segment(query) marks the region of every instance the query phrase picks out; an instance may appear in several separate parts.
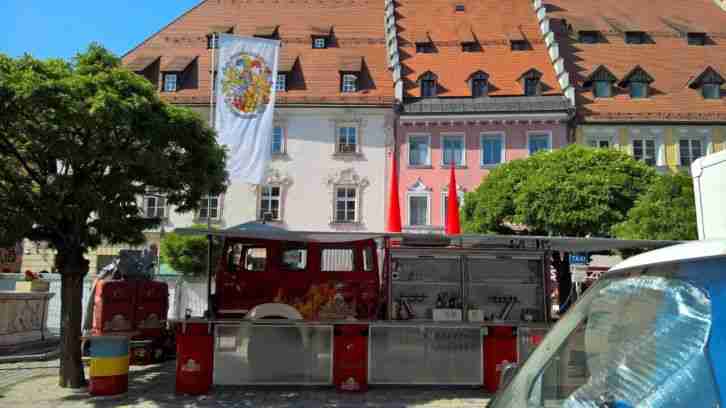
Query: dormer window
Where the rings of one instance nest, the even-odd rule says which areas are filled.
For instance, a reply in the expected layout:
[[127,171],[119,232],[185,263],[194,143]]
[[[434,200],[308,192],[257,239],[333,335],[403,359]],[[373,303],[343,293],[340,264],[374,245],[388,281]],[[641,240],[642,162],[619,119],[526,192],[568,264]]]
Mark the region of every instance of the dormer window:
[[156,86],[158,85],[159,73],[159,65],[160,57],[156,55],[154,56],[139,56],[126,65],[127,68],[135,73],[144,77]]
[[535,69],[531,69],[524,73],[518,80],[523,84],[524,92],[524,96],[537,96],[541,94],[541,79],[542,73],[541,73]]
[[627,44],[645,44],[647,41],[647,37],[645,32],[641,31],[629,31],[625,33],[625,40]]
[[214,26],[210,27],[210,31],[207,35],[207,49],[217,49],[219,40],[219,34],[230,34],[234,31],[234,27],[226,26]]
[[716,70],[709,66],[696,78],[689,82],[688,86],[693,89],[700,89],[704,99],[715,99],[713,100],[721,99],[721,87],[725,80]]
[[279,39],[278,26],[262,26],[255,29],[254,37],[266,39]]
[[358,91],[358,77],[353,74],[343,74],[342,79],[341,92],[348,93],[352,93]]
[[340,58],[339,62],[339,71],[341,75],[341,85],[340,90],[344,93],[353,93],[358,91],[360,87],[359,81],[363,67],[363,58],[359,56],[348,56]]
[[421,90],[420,88],[421,97],[426,98],[433,97],[437,97],[437,76],[428,70],[427,72],[420,76],[418,80]]
[[325,37],[313,37],[313,42],[312,47],[315,49],[323,49],[327,48],[327,38]]
[[277,76],[277,80],[275,84],[276,90],[278,92],[286,92],[287,90],[287,74],[283,72],[278,72]]
[[596,98],[605,98],[612,97],[613,93],[613,84],[617,79],[608,69],[603,66],[599,66],[584,80],[583,85],[585,88],[592,86],[593,96]]
[[464,52],[475,52],[479,51],[479,46],[477,42],[462,42],[461,44],[463,53]]
[[702,46],[706,45],[706,34],[704,33],[689,32],[688,34],[687,32],[687,37],[688,45],[697,46]]
[[510,46],[512,51],[524,51],[529,49],[529,45],[527,41],[523,39],[519,39],[515,40],[511,40],[510,42]]
[[416,43],[416,53],[434,53],[435,51],[434,46],[432,42],[427,42],[425,43]]
[[189,68],[196,59],[196,56],[178,56],[164,61],[161,67],[162,77],[163,82],[162,87],[162,92],[175,92],[182,88],[184,77],[188,75]]
[[434,53],[435,49],[434,44],[427,31],[426,33],[422,33],[418,35],[415,40],[416,50],[417,53]]
[[619,85],[622,87],[627,87],[631,98],[636,99],[647,98],[649,95],[649,84],[653,82],[654,80],[648,73],[639,66],[636,66],[631,72],[626,75]]
[[581,43],[592,44],[600,42],[600,33],[597,31],[580,31],[579,34],[579,42]]
[[477,71],[477,72],[471,75],[469,79],[470,83],[472,97],[480,97],[487,96],[488,92],[488,74],[481,71]]

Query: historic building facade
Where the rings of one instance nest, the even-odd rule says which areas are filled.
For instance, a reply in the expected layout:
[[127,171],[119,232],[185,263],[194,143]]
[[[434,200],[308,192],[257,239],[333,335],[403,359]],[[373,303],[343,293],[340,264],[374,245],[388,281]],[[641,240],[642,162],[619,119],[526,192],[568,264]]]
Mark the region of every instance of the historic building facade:
[[657,0],[641,4],[594,0],[552,0],[546,5],[539,1],[534,2],[542,25],[550,27],[561,52],[562,63],[569,74],[576,92],[577,120],[576,141],[589,146],[621,149],[662,171],[687,170],[696,158],[725,148],[726,126],[726,107],[722,93],[722,87],[726,73],[726,15],[710,0],[679,2],[671,0]]
[[[457,196],[463,199],[464,193],[475,189],[493,168],[508,161],[526,157],[539,151],[558,148],[568,143],[568,126],[572,110],[567,94],[568,84],[567,74],[554,68],[552,59],[531,3],[524,2],[468,1],[403,1],[390,6],[388,30],[397,29],[397,48],[390,53],[398,99],[402,102],[396,128],[396,157],[398,164],[402,223],[407,231],[434,231],[444,229],[450,167],[455,165],[458,187]],[[492,18],[492,10],[496,10],[496,18]]]

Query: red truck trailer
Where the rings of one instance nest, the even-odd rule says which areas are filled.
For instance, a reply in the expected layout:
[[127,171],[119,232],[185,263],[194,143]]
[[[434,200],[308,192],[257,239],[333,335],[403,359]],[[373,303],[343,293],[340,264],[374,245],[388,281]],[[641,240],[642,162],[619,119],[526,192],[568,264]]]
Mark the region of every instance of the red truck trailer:
[[[493,393],[499,382],[499,372],[504,365],[524,359],[550,326],[550,256],[553,251],[578,251],[664,246],[663,242],[537,237],[465,236],[305,232],[289,231],[253,222],[222,231],[202,232],[222,239],[222,254],[210,277],[208,317],[184,320],[176,344],[186,344],[184,332],[194,336],[198,345],[205,332],[210,346],[207,355],[183,358],[190,353],[180,345],[177,372],[182,378],[180,392],[200,392],[200,387],[184,387],[189,377],[208,372],[209,385],[291,384],[300,385],[334,385],[341,390],[364,390],[370,385],[408,384],[480,386]],[[196,230],[178,230],[183,233],[200,233]]]

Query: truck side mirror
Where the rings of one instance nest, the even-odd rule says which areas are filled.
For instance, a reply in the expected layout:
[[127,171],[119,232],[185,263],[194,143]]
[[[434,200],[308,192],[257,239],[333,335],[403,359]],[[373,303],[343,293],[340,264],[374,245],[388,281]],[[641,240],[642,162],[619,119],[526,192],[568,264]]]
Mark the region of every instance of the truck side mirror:
[[501,370],[500,380],[499,385],[500,390],[506,387],[510,383],[514,376],[518,367],[517,363],[508,363],[503,366]]

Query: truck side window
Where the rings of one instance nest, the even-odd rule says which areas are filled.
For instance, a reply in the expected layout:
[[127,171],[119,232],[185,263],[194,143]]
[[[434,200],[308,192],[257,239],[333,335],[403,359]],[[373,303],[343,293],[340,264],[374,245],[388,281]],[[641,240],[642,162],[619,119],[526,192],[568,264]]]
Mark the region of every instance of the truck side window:
[[321,270],[325,272],[352,272],[354,264],[353,259],[354,250],[351,248],[328,248],[322,250],[322,255]]
[[366,247],[364,248],[363,249],[363,267],[364,271],[369,272],[374,270],[374,265],[373,248],[371,247]]
[[254,247],[252,248],[246,248],[245,253],[245,270],[250,271],[266,271],[267,255],[267,248]]
[[287,249],[283,251],[282,256],[282,267],[287,270],[298,271],[302,271],[306,269],[307,263],[307,249],[301,248],[297,248],[293,249]]
[[241,267],[241,260],[243,248],[243,244],[232,244],[227,251],[227,270],[230,272],[234,272],[238,271]]

